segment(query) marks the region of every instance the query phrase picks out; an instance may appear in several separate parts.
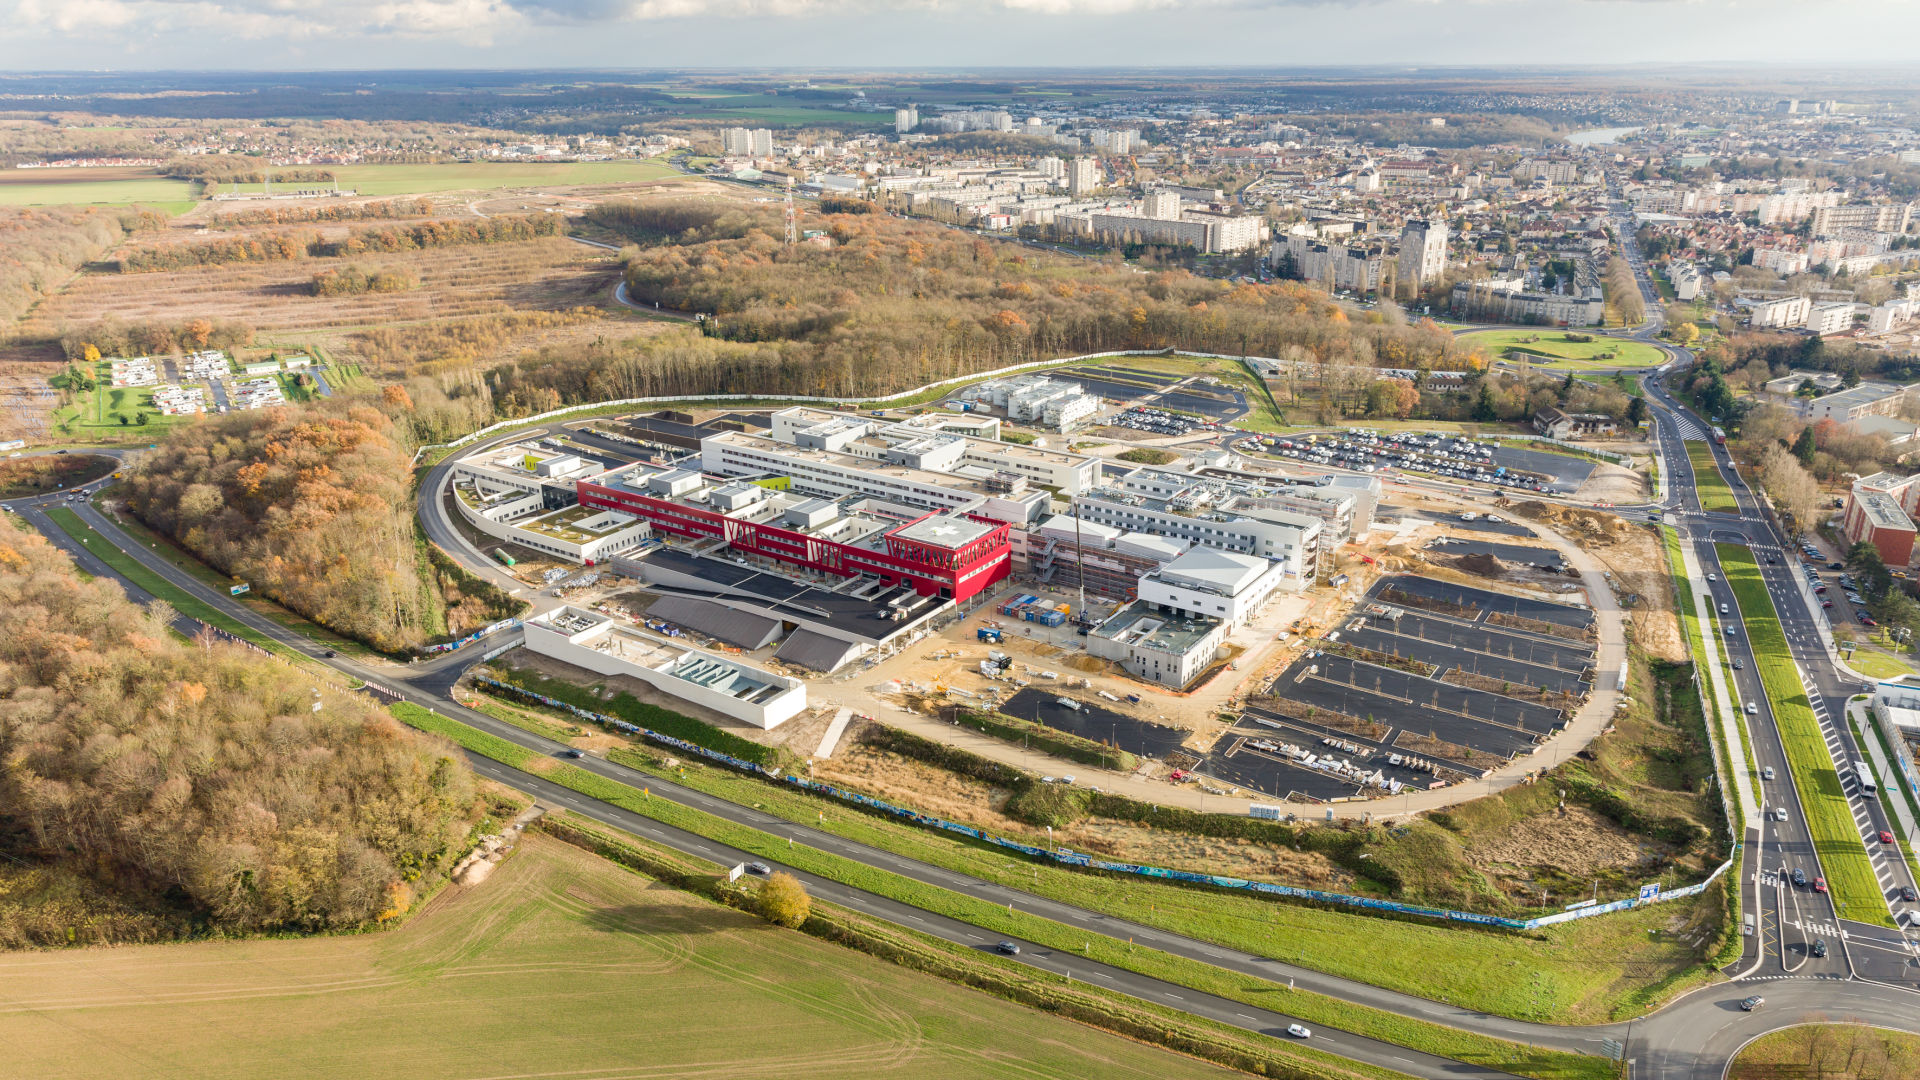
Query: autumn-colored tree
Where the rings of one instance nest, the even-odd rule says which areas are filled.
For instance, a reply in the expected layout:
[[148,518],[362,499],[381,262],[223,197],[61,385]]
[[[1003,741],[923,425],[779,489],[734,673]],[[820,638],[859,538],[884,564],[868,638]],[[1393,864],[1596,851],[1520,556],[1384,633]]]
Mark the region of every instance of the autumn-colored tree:
[[382,387],[382,402],[389,410],[412,411],[414,407],[412,400],[405,387],[398,384],[390,384]]
[[101,353],[98,347],[90,343],[86,343],[82,350],[82,359],[89,364],[97,363],[101,358]]
[[412,515],[410,460],[386,414],[365,404],[331,403],[303,409],[284,407],[228,415],[175,429],[160,448],[145,455],[127,475],[128,503],[135,513],[226,573],[252,581],[254,589],[335,630],[392,651],[422,644],[442,620],[430,590],[423,589]]
[[[441,876],[460,853],[480,811],[471,773],[453,748],[414,734],[365,698],[342,692],[313,693],[310,682],[256,651],[212,641],[185,643],[172,634],[165,605],[141,609],[107,579],[82,580],[67,557],[35,534],[15,532],[0,540],[0,660],[9,684],[0,711],[0,851],[14,868],[34,866],[129,906],[167,912],[169,927],[230,932],[322,930],[368,924],[414,893],[403,886]],[[0,947],[111,941],[111,932],[92,925],[44,925],[10,918],[0,922]]]
[[788,872],[774,872],[761,886],[756,903],[758,913],[770,923],[797,929],[806,922],[811,910],[811,902],[803,884]]

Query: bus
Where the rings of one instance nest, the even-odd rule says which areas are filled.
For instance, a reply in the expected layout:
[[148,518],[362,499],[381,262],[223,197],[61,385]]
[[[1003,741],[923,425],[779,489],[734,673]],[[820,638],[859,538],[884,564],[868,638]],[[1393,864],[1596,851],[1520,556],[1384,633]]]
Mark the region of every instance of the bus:
[[1713,440],[1716,444],[1723,445],[1726,443],[1727,435],[1721,427],[1715,426],[1711,429]]
[[1864,795],[1871,798],[1877,796],[1877,782],[1869,765],[1863,760],[1856,759],[1853,763],[1853,769],[1855,777]]

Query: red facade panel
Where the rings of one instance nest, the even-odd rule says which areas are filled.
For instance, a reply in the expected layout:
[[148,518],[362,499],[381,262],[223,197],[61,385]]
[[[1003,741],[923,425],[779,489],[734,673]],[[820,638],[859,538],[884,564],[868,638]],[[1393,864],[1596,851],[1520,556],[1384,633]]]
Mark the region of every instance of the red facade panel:
[[834,543],[783,528],[732,519],[720,513],[584,481],[576,487],[582,505],[630,512],[650,522],[658,532],[686,538],[721,538],[740,551],[840,576],[875,575],[889,584],[910,584],[918,593],[965,600],[1011,575],[1010,529],[1006,524],[981,518],[974,519],[992,526],[992,532],[955,550],[901,538],[894,530],[884,535],[885,551]]

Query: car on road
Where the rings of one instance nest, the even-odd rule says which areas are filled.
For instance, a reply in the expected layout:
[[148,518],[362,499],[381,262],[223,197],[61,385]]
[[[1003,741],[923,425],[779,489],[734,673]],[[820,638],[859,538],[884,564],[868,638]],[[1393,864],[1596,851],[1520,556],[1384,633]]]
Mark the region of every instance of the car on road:
[[1762,780],[1771,781],[1775,778],[1775,771],[1772,766],[1763,767],[1762,774]]
[[1764,1005],[1765,999],[1759,996],[1753,996],[1745,999],[1740,1002],[1740,1008],[1744,1011],[1753,1011]]
[[1788,810],[1784,807],[1777,807],[1773,812],[1774,819],[1779,822],[1784,822],[1788,820]]
[[772,871],[770,867],[765,863],[757,862],[749,862],[744,865],[744,869],[748,873],[764,877],[770,876]]
[[1745,710],[1748,715],[1757,715],[1758,711],[1756,702],[1748,702],[1745,706]]
[[1793,884],[1798,887],[1804,887],[1807,883],[1807,879],[1802,869],[1798,868],[1794,868],[1791,873],[1791,879]]
[[1019,955],[1021,951],[1020,947],[1017,943],[1010,941],[1002,940],[996,944],[995,949],[1000,953],[1006,955]]
[[1713,573],[1707,573],[1707,580],[1711,583],[1719,581],[1717,574]]
[[584,756],[581,750],[573,748],[568,748],[561,751],[559,756],[571,759],[578,759]]
[[1297,1023],[1288,1025],[1287,1033],[1295,1038],[1306,1039],[1311,1037],[1311,1030]]
[[1878,834],[1878,841],[1882,844],[1890,844],[1894,843],[1894,837],[1890,830],[1880,830]]
[[1731,663],[1734,670],[1743,670],[1743,661],[1738,658],[1734,658]]
[[1909,885],[1902,885],[1899,891],[1899,899],[1904,902],[1915,902],[1920,899],[1920,894],[1916,894],[1914,887]]
[[1813,887],[1816,892],[1824,894],[1828,892],[1828,887],[1823,877],[1815,877]]
[[1810,953],[1813,958],[1823,958],[1827,955],[1828,949],[1824,939],[1815,939],[1810,948]]

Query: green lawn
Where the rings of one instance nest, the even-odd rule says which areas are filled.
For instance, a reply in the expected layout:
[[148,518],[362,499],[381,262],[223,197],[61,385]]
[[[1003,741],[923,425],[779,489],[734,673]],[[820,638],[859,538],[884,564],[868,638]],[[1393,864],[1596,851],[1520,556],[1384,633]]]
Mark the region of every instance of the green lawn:
[[1849,662],[1849,666],[1862,674],[1872,678],[1889,679],[1908,674],[1913,674],[1915,670],[1912,664],[1898,657],[1881,652],[1867,649],[1856,650]]
[[[662,160],[559,163],[518,162],[485,162],[430,164],[328,166],[342,189],[353,189],[364,195],[408,195],[455,191],[480,191],[519,187],[576,186],[650,181],[680,175]],[[258,192],[262,185],[222,185],[222,193]]]
[[1704,511],[1739,514],[1738,502],[1719,469],[1710,444],[1699,441],[1686,441],[1685,445],[1694,473],[1694,486]]
[[1804,816],[1832,893],[1844,917],[1892,927],[1893,921],[1826,743],[1795,668],[1774,607],[1750,550],[1741,544],[1716,544],[1721,566],[1739,604],[1759,672],[1794,775]]
[[[1498,359],[1510,351],[1520,351],[1529,354],[1535,367],[1563,370],[1604,370],[1614,368],[1635,368],[1659,366],[1667,357],[1657,348],[1646,343],[1575,332],[1581,336],[1594,337],[1590,342],[1567,341],[1568,331],[1545,328],[1487,331],[1464,335],[1461,339],[1463,343],[1481,345],[1488,354]],[[1602,353],[1616,354],[1611,358],[1602,358]]]
[[[1006,1077],[1114,1077],[1123,1080],[1193,1080],[1242,1074],[1031,1009],[791,931],[648,879],[548,837],[533,835],[479,887],[450,887],[427,910],[396,931],[11,954],[0,958],[0,1024],[14,1075],[82,1078],[348,1076],[373,1080],[410,1080],[423,1074],[511,1077],[719,1076]],[[1319,1064],[1311,1048],[1286,1047],[1289,1058]],[[246,1032],[247,1038],[209,1038],[217,1031]],[[1340,1068],[1342,1076],[1393,1074]]]
[[1840,1023],[1806,1024],[1766,1033],[1742,1048],[1728,1067],[1725,1080],[1795,1080],[1821,1078],[1836,1080],[1892,1080],[1920,1075],[1920,1035],[1840,1021]]

